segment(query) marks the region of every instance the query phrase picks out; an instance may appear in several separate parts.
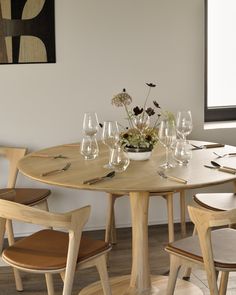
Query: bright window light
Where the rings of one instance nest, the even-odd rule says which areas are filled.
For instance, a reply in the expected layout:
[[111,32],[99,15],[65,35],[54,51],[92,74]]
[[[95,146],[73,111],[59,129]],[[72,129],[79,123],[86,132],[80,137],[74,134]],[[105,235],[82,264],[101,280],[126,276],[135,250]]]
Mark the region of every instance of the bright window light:
[[208,0],[207,21],[207,108],[216,107],[236,107],[236,0]]

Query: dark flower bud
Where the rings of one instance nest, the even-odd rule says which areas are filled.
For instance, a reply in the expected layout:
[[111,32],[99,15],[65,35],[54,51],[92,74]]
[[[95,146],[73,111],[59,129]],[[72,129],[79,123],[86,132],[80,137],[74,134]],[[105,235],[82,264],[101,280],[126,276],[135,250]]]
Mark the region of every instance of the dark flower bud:
[[155,114],[155,112],[153,108],[150,107],[146,109],[146,114],[147,112],[148,116],[151,116]]
[[137,116],[143,112],[143,108],[139,108],[137,105],[133,110],[135,116]]
[[147,86],[152,87],[156,87],[156,85],[152,83],[146,83]]
[[157,108],[161,108],[158,102],[157,104],[157,101],[153,101],[154,106]]
[[145,139],[148,141],[151,141],[152,139],[153,138],[149,135],[146,135]]
[[124,135],[123,133],[123,138],[128,138],[129,136],[128,132],[127,134],[126,132]]
[[127,89],[123,88],[123,92],[126,92],[126,90]]
[[102,129],[103,128],[103,124],[101,123],[99,123],[99,125]]

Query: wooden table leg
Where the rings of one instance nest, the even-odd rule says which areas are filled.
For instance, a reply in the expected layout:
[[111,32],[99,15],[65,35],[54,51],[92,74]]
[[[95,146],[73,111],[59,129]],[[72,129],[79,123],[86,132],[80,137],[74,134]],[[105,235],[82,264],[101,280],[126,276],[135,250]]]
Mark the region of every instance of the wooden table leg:
[[149,196],[149,192],[130,192],[130,200],[132,220],[132,267],[130,285],[131,288],[135,288],[139,292],[141,292],[150,289],[151,285],[150,276],[148,248],[148,214]]
[[[132,220],[132,266],[131,275],[111,278],[110,282],[112,290],[112,295],[166,295],[168,277],[164,276],[151,276],[150,273],[148,243],[148,216],[149,194],[148,192],[130,192],[130,200]],[[196,286],[188,282],[182,280],[178,280],[175,290],[175,295],[203,295],[203,292]],[[100,282],[96,282],[80,291],[79,295],[103,295],[103,291]]]

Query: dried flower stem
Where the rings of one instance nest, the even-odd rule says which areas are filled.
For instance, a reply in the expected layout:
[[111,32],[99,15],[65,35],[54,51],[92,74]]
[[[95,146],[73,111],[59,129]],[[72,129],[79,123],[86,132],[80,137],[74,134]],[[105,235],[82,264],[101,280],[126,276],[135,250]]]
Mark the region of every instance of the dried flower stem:
[[125,108],[125,110],[127,114],[128,118],[127,116],[130,128],[134,128],[134,126],[132,120],[130,119],[130,115],[126,104],[123,104]]

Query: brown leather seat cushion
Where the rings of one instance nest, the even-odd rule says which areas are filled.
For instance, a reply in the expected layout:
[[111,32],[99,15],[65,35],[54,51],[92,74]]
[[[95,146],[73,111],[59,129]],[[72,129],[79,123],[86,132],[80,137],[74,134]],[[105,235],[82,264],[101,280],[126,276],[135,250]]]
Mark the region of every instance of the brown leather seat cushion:
[[[4,250],[2,255],[5,260],[12,264],[22,267],[31,269],[44,270],[50,270],[63,268],[66,266],[66,262],[68,246],[68,233],[52,230],[42,230],[18,241],[12,246]],[[78,262],[82,261],[98,254],[111,248],[109,244],[99,240],[93,240],[88,238],[83,235],[81,241],[79,253],[78,258]]]
[[51,192],[51,191],[47,189],[27,188],[14,188],[12,189],[8,188],[6,189],[0,189],[0,199],[4,199],[7,200],[26,205],[34,205],[38,203],[49,196]]
[[194,197],[194,201],[200,205],[201,206],[208,209],[218,211],[222,211],[234,209],[236,208],[236,194],[232,193],[209,193],[207,194],[196,194]]
[[[212,242],[213,254],[215,266],[219,267],[230,268],[236,268],[236,250],[235,252],[236,244],[236,230],[228,228],[222,229],[215,230],[211,232],[211,238]],[[176,253],[195,260],[203,262],[198,236],[190,236],[192,237],[185,238],[174,242],[167,245],[166,251],[172,253]]]

